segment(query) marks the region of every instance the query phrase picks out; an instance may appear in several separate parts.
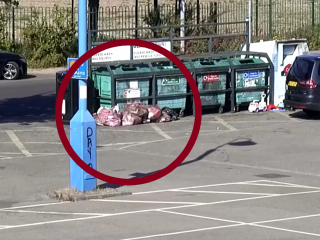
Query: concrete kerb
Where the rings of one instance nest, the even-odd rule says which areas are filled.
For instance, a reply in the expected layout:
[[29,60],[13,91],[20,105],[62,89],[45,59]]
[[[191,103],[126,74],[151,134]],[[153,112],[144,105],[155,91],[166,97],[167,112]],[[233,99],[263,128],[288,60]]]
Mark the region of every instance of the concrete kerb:
[[59,71],[63,71],[67,69],[67,67],[59,67],[57,68],[45,68],[41,69],[35,68],[29,68],[28,70],[28,74],[31,75],[54,75]]
[[113,197],[132,195],[132,192],[128,191],[119,191],[115,189],[110,188],[100,189],[95,190],[86,192],[79,192],[74,189],[69,188],[66,188],[62,189],[56,190],[52,193],[47,193],[50,198],[56,199],[60,201],[74,202],[79,201],[91,200],[102,199]]

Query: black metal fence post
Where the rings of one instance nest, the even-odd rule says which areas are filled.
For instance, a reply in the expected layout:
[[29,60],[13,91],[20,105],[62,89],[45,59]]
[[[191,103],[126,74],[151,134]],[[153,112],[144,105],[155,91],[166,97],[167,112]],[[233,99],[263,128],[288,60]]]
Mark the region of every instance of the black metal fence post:
[[200,0],[197,0],[197,24],[200,24]]
[[13,5],[12,10],[12,42],[15,42],[15,8]]
[[[90,28],[89,28],[87,32],[87,51],[89,51],[92,47],[92,32]],[[92,61],[93,60],[88,59],[88,75],[90,79],[94,79],[92,77],[92,66],[91,68],[92,64],[91,65]]]
[[259,27],[258,28],[259,18],[259,14],[258,16],[259,9],[259,5],[258,1],[260,0],[256,0],[255,3],[256,7],[255,5],[255,35],[258,36],[258,29]]
[[272,0],[269,0],[269,38],[270,40],[273,39],[272,26]]
[[250,35],[249,37],[250,33],[249,23],[250,25],[250,20],[247,16],[246,21],[246,51],[249,51],[250,47]]
[[74,0],[72,0],[71,9],[71,21],[73,22],[71,22],[73,26],[74,22]]
[[311,0],[311,16],[312,20],[311,18],[312,22],[312,27],[316,26],[315,25],[315,1],[313,0]]
[[169,37],[170,39],[170,44],[171,52],[173,52],[173,29],[171,25],[170,27]]
[[274,76],[274,66],[272,62],[270,63],[272,63],[270,69],[270,92],[269,99],[271,99],[270,104],[274,104],[274,83],[275,85]]
[[135,29],[136,27],[135,32],[135,38],[138,39],[138,24],[139,26],[138,17],[138,1],[140,0],[136,0],[135,7]]

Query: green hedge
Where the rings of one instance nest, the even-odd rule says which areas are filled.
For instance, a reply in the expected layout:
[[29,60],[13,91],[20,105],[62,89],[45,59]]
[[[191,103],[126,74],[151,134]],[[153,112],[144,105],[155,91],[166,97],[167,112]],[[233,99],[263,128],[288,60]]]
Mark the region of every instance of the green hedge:
[[0,48],[6,50],[16,52],[26,57],[31,68],[39,68],[60,67],[66,65],[66,59],[69,57],[76,57],[77,55],[78,41],[76,27],[76,22],[71,22],[71,12],[65,11],[60,11],[58,7],[55,7],[53,12],[54,18],[52,22],[48,23],[46,19],[42,18],[38,15],[34,15],[28,23],[26,27],[22,29],[20,38],[24,40],[20,42],[14,42],[6,41],[8,34],[5,27],[5,16],[4,11],[0,13]]
[[[5,9],[0,10],[0,49],[17,52],[26,57],[31,68],[42,68],[66,66],[66,59],[69,57],[77,57],[77,53],[78,43],[76,26],[78,22],[72,22],[71,17],[71,12],[62,11],[55,7],[53,13],[54,17],[53,22],[49,23],[38,15],[33,16],[24,29],[22,29],[22,42],[12,42],[8,41],[8,33],[7,31]],[[275,34],[274,39],[307,38],[310,50],[320,50],[320,35],[319,26],[315,27],[308,27],[287,33]],[[159,24],[162,26],[179,25],[180,20],[174,10],[161,15],[157,12],[151,10],[148,15],[143,20],[145,24],[153,26]],[[244,37],[239,37],[235,38],[226,38],[214,39],[212,45],[214,51],[238,50],[245,41]],[[199,53],[208,51],[208,44],[207,40],[192,40],[185,43],[186,49],[186,53]],[[217,34],[217,29],[213,26],[205,27],[190,27],[186,28],[186,36],[195,36],[213,34]],[[144,32],[142,38],[169,37],[169,28],[159,31],[155,31]],[[196,11],[192,4],[186,5],[186,24],[194,22]],[[199,21],[201,23],[217,21],[216,13],[212,12]],[[179,54],[180,49],[179,42],[174,42],[174,53]],[[258,36],[253,36],[251,40],[256,41],[261,39],[268,40],[268,37]],[[109,41],[117,38],[108,36],[108,38],[103,37],[98,40],[102,41]],[[175,36],[179,36],[180,31],[177,27],[173,32]],[[129,36],[131,39],[135,36]]]
[[67,57],[77,57],[77,48],[76,25],[70,21],[71,12],[61,12],[56,8],[54,12],[55,17],[52,24],[49,24],[38,16],[34,17],[28,25],[23,31],[23,39],[25,39],[23,49],[19,49],[27,58],[31,66],[36,66],[40,68],[54,67],[58,67],[62,65],[65,65]]

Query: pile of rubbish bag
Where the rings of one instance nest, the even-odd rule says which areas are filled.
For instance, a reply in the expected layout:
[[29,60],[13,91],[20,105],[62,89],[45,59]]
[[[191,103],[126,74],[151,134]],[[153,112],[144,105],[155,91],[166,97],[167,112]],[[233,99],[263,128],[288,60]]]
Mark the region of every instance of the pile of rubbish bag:
[[139,102],[129,103],[125,104],[123,114],[120,110],[118,104],[110,109],[105,107],[100,107],[98,111],[93,116],[97,124],[97,125],[114,127],[121,126],[127,126],[140,124],[151,123],[160,123],[173,121],[178,120],[179,116],[176,112],[169,108],[165,107],[161,109],[155,105],[144,105]]

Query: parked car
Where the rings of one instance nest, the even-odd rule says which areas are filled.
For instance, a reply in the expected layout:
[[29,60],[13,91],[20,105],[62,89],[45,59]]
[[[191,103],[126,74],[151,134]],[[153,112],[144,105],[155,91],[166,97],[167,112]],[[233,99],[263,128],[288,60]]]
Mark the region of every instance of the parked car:
[[0,51],[0,78],[2,78],[6,80],[15,80],[22,77],[25,77],[27,73],[27,64],[26,59],[18,54],[10,52]]
[[290,69],[287,75],[286,80],[286,91],[285,95],[284,104],[286,108],[298,109],[302,109],[306,114],[312,116],[316,116],[320,115],[320,54],[309,54],[305,55],[297,56]]

